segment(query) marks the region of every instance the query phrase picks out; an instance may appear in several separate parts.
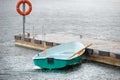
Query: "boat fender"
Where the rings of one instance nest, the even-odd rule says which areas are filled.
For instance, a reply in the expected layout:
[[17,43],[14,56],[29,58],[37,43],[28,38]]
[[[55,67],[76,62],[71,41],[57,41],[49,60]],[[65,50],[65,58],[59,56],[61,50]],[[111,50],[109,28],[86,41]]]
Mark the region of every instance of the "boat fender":
[[120,59],[120,54],[114,54],[116,55],[116,59]]

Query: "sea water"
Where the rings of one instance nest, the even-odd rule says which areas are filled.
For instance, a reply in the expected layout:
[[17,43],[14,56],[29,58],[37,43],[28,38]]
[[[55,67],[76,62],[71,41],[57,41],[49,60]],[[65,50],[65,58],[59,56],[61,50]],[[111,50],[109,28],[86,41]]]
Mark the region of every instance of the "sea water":
[[[47,34],[52,33],[63,32],[67,34],[71,33],[69,34],[81,35],[85,37],[90,37],[100,39],[116,41],[120,41],[120,36],[119,38],[120,32],[120,0],[30,0],[32,3],[33,9],[30,15],[26,16],[26,32],[30,32],[32,35],[33,31],[33,26],[35,30],[34,33],[37,34],[41,34],[42,32],[42,26],[45,26],[45,31]],[[58,70],[45,70],[40,68],[36,68],[34,64],[33,65],[32,57],[36,54],[40,52],[38,51],[32,50],[20,47],[15,46],[14,35],[22,33],[22,16],[17,13],[16,10],[16,3],[20,0],[0,0],[0,80],[120,80],[120,67],[117,67],[104,64],[100,63],[91,62],[87,62],[73,66],[69,66],[69,67]]]

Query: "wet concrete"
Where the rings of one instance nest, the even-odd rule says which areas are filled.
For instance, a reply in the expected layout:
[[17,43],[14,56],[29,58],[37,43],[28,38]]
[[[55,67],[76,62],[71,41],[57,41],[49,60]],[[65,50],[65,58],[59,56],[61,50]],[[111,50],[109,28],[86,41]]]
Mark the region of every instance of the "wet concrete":
[[[104,51],[112,52],[115,53],[120,54],[120,42],[118,41],[107,40],[97,39],[89,37],[85,37],[82,35],[74,35],[72,34],[60,33],[61,32],[54,34],[46,34],[45,36],[45,40],[51,42],[60,43],[60,44],[69,42],[76,41],[83,43],[85,45],[87,45],[91,43],[94,45],[90,46],[90,48],[99,50]],[[42,35],[37,35],[36,34],[35,39],[40,40],[42,40]]]

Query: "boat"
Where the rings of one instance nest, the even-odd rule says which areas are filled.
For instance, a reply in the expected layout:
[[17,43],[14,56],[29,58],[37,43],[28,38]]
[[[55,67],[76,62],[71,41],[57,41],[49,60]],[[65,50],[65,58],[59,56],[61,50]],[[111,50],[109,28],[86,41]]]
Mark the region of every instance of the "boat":
[[33,61],[35,65],[41,68],[50,69],[57,69],[65,67],[69,65],[73,65],[81,62],[83,55],[84,51],[85,51],[84,49],[86,48],[82,43],[78,42],[67,42],[69,43],[65,43],[51,48],[46,50],[47,51],[43,51],[38,54],[37,54],[33,57]]

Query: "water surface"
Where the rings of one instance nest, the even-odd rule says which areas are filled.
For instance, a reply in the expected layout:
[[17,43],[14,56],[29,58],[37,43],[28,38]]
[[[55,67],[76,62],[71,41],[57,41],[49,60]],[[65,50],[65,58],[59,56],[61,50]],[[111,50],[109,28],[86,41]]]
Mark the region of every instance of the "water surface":
[[[94,38],[103,39],[107,40],[120,41],[120,36],[119,38],[120,32],[120,0],[31,0],[31,1],[33,5],[33,10],[31,14],[27,16],[26,21],[26,32],[33,32],[32,28],[35,27],[35,31],[36,35],[37,33],[41,34],[41,27],[44,25],[46,29],[46,33],[52,33],[63,32],[67,34],[71,33],[76,35],[80,35],[80,34],[86,37],[90,37]],[[20,47],[18,47],[14,45],[14,35],[17,34],[22,33],[22,16],[21,16],[16,12],[15,7],[17,0],[0,0],[0,80],[81,80],[79,79],[86,80],[120,80],[120,67],[116,67],[99,63],[89,62],[84,63],[81,65],[72,66],[59,70],[46,70],[36,69],[32,61],[32,56],[39,52],[37,51],[36,51]]]

